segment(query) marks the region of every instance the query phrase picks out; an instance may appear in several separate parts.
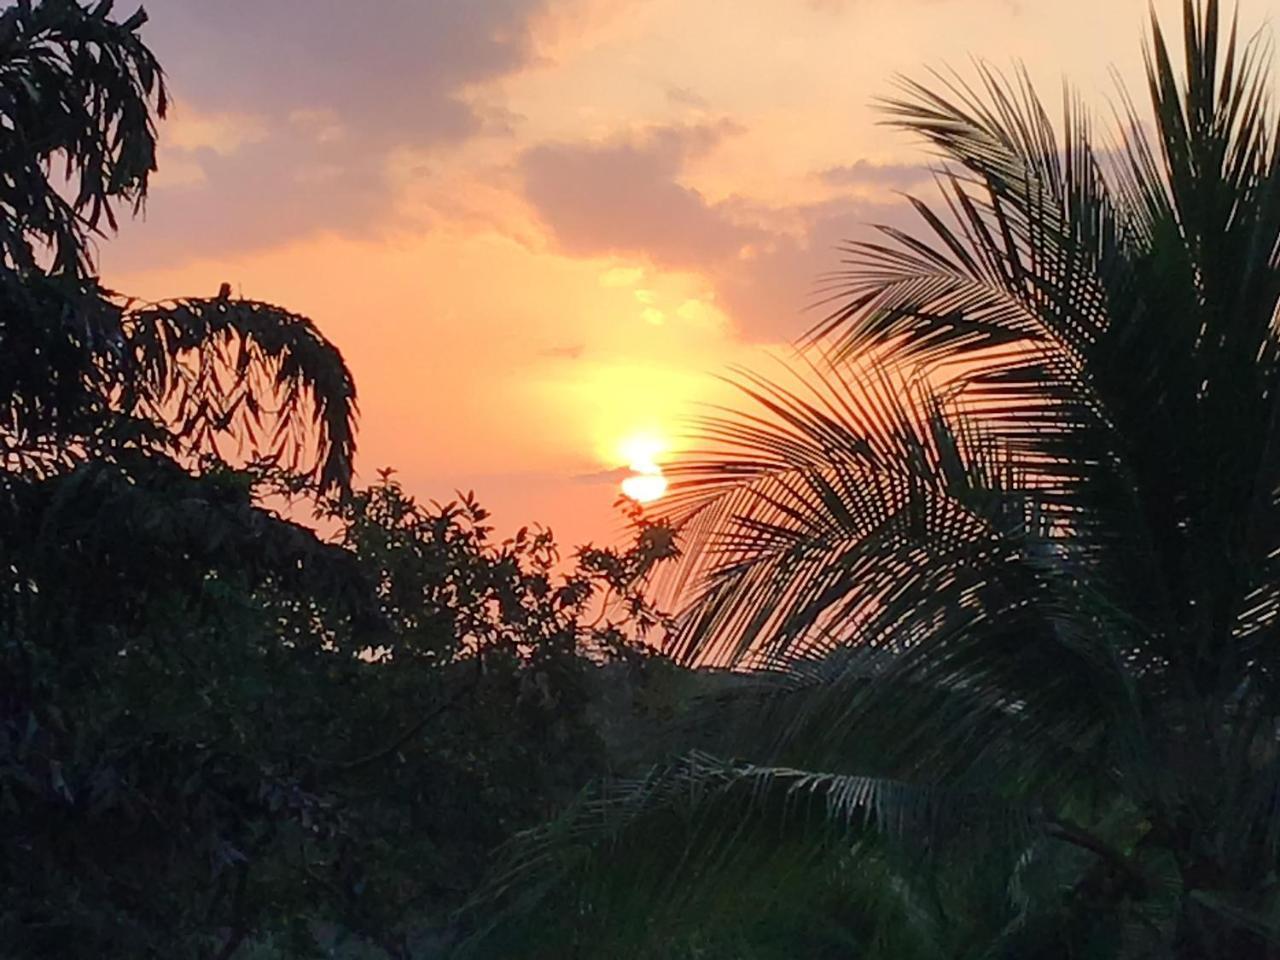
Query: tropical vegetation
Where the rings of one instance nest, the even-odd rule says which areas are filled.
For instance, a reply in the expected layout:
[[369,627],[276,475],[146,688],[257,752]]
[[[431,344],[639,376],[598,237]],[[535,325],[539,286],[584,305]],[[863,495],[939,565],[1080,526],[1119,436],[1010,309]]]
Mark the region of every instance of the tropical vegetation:
[[[519,828],[535,825],[607,767],[617,732],[601,719],[605,686],[642,687],[647,659],[634,642],[659,620],[630,585],[663,552],[663,540],[644,533],[634,550],[585,549],[564,563],[549,532],[532,528],[499,540],[471,494],[445,504],[416,502],[387,471],[368,489],[353,486],[357,393],[343,357],[306,317],[230,293],[145,304],[105,288],[96,275],[95,244],[145,200],[167,98],[164,73],[138,34],[146,15],[112,18],[112,3],[19,2],[0,12],[0,576],[0,958],[423,956],[456,938],[452,915],[482,876],[489,853]],[[641,699],[611,695],[617,722]]]
[[661,517],[639,512],[627,549],[581,548],[569,562],[539,527],[500,539],[473,495],[421,503],[386,470],[367,488],[356,483],[357,389],[340,351],[305,316],[231,293],[144,303],[104,287],[95,247],[145,202],[168,98],[163,71],[140,36],[146,15],[115,16],[111,1],[21,0],[0,12],[0,850],[0,957],[391,958],[1268,958],[1280,956],[1280,676],[1267,646],[1280,630],[1280,127],[1268,41],[1243,37],[1215,0],[1184,0],[1181,56],[1154,17],[1146,55],[1149,114],[1122,92],[1114,123],[1102,128],[1072,92],[1055,120],[1024,72],[907,80],[883,106],[889,123],[921,137],[937,156],[938,202],[912,201],[920,227],[849,244],[823,288],[824,316],[779,374],[742,374],[743,406],[703,422],[699,449],[674,465]]
[[1149,115],[1122,92],[1109,135],[1069,90],[1056,123],[1026,75],[979,65],[973,82],[949,72],[907,82],[883,105],[889,122],[922,138],[938,156],[939,204],[913,200],[921,228],[851,244],[823,289],[828,308],[787,373],[743,376],[744,408],[704,423],[701,450],[679,465],[670,511],[686,552],[669,585],[691,597],[668,648],[682,664],[734,668],[742,681],[706,701],[695,722],[670,732],[671,759],[636,777],[602,782],[552,823],[522,836],[480,901],[499,916],[482,955],[624,957],[1280,957],[1280,698],[1275,651],[1280,603],[1280,142],[1268,41],[1242,38],[1214,0],[1185,0],[1181,61],[1156,17],[1146,52]]

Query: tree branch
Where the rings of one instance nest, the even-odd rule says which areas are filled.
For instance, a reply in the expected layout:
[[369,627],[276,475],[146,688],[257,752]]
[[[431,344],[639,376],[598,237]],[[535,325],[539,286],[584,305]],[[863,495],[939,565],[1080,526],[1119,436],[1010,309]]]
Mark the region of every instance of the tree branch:
[[364,756],[348,761],[332,764],[327,771],[329,775],[334,776],[352,772],[373,764],[393,754],[416,736],[434,720],[455,706],[461,698],[461,694],[455,694],[426,713],[388,744]]
[[1048,820],[1048,834],[1052,837],[1089,851],[1093,853],[1106,862],[1118,868],[1133,884],[1136,893],[1145,894],[1147,887],[1147,878],[1133,861],[1121,851],[1080,827],[1064,819],[1053,817]]

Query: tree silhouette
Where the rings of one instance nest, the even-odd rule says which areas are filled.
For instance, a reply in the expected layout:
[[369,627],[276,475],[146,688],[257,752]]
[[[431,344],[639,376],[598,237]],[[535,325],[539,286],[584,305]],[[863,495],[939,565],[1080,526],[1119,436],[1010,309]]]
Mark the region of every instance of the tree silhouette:
[[326,490],[349,485],[355,446],[355,387],[338,351],[304,318],[268,304],[232,299],[226,285],[218,296],[144,305],[104,289],[93,274],[93,239],[116,227],[118,205],[141,211],[156,160],[156,123],[168,108],[163,72],[137,32],[147,19],[142,9],[122,21],[112,20],[110,1],[87,8],[72,0],[21,2],[0,13],[0,160],[7,174],[0,182],[0,332],[5,344],[0,376],[0,463],[41,474],[118,445],[147,445],[189,455],[215,450],[219,437],[247,444],[246,455],[300,468]]

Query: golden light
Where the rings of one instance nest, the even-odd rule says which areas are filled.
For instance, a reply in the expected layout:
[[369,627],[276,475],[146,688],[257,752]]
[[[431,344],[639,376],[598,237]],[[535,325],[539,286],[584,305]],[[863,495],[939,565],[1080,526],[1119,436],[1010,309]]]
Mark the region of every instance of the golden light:
[[619,447],[626,458],[633,473],[622,481],[621,488],[624,495],[640,504],[652,503],[662,497],[667,489],[667,482],[656,459],[658,455],[667,445],[661,440],[652,434],[638,434],[625,439]]
[[622,482],[621,487],[624,495],[640,504],[646,504],[657,500],[663,496],[667,489],[667,480],[658,472],[637,473],[625,478]]
[[662,473],[657,464],[657,456],[665,450],[666,444],[654,433],[638,433],[628,437],[619,444],[618,450],[631,469],[637,473]]

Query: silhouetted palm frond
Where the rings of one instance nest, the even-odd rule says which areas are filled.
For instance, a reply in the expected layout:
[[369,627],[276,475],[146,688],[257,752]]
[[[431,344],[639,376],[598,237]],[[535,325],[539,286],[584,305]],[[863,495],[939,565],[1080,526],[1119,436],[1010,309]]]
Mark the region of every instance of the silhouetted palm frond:
[[217,451],[230,437],[253,459],[265,457],[294,473],[307,473],[326,491],[350,484],[355,446],[356,387],[338,349],[323,337],[309,319],[263,302],[219,298],[185,299],[126,310],[121,323],[135,366],[126,386],[126,408],[167,424],[183,447]]
[[678,638],[677,655],[693,661],[732,664],[750,655],[815,644],[825,647],[853,642],[906,648],[911,638],[899,629],[897,614],[912,597],[924,602],[937,595],[938,582],[958,577],[976,585],[979,568],[1009,556],[1035,522],[1007,492],[1025,482],[1014,476],[1020,466],[981,433],[946,415],[946,401],[926,383],[908,381],[879,366],[861,375],[847,367],[814,364],[792,373],[787,384],[744,372],[740,384],[755,411],[706,419],[701,430],[702,451],[672,467],[671,516],[688,544],[680,586],[698,589]]
[[[936,890],[958,877],[1002,890],[977,933],[963,912],[939,911],[934,956],[1274,957],[1280,926],[1280,741],[1280,567],[1280,146],[1268,45],[1224,32],[1217,0],[1185,0],[1182,70],[1155,20],[1146,61],[1154,124],[1149,134],[1126,98],[1115,137],[1100,138],[1080,101],[1069,91],[1056,124],[1026,78],[979,65],[976,84],[938,72],[927,85],[906,80],[886,107],[891,123],[922,136],[940,155],[941,207],[913,200],[923,228],[848,245],[843,268],[827,278],[831,310],[806,341],[808,366],[775,378],[742,374],[748,408],[706,421],[701,448],[675,466],[671,511],[686,558],[669,587],[688,600],[671,651],[688,664],[720,664],[751,672],[755,681],[720,693],[686,722],[725,756],[747,795],[863,796],[861,784],[898,783],[1034,813],[1042,834],[1004,861],[946,854],[910,862],[901,875]],[[666,799],[632,787],[621,832],[579,841],[591,854],[564,876],[596,876],[667,858],[667,886],[639,883],[640,905],[573,885],[582,930],[608,929],[642,910],[715,903],[743,874],[719,870],[771,849],[769,803],[732,804],[703,777],[677,818]],[[791,862],[819,897],[832,861]],[[906,857],[902,831],[878,829],[876,855]],[[842,869],[855,872],[868,846],[845,845]],[[821,843],[840,804],[808,822]],[[972,829],[998,846],[999,831],[979,818]],[[716,926],[714,909],[688,932]]]

